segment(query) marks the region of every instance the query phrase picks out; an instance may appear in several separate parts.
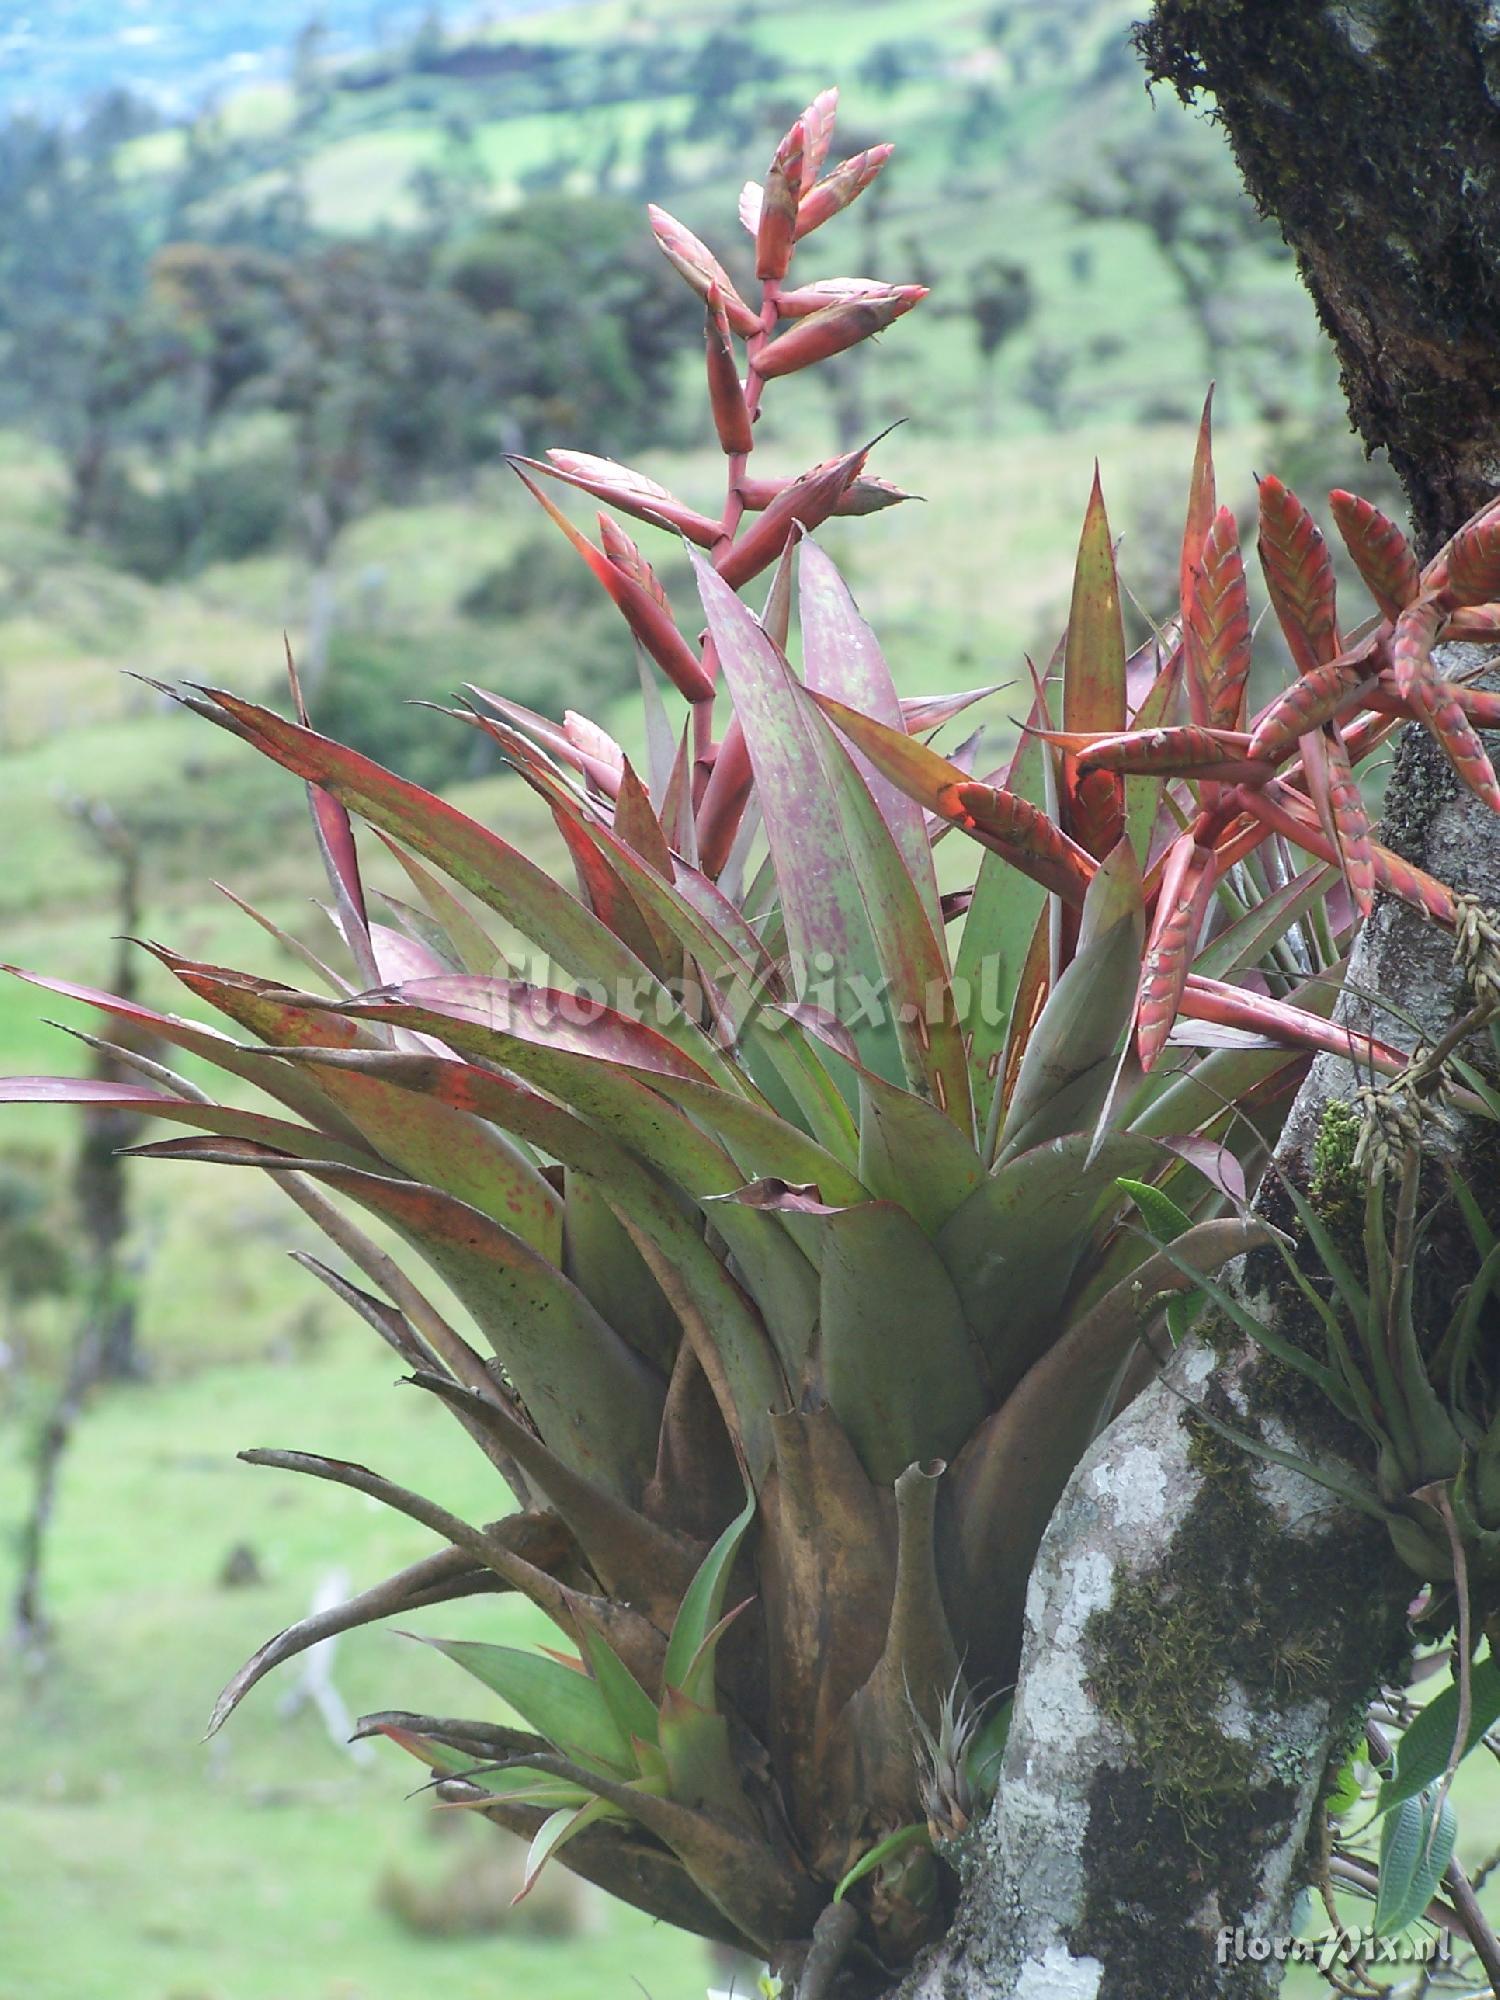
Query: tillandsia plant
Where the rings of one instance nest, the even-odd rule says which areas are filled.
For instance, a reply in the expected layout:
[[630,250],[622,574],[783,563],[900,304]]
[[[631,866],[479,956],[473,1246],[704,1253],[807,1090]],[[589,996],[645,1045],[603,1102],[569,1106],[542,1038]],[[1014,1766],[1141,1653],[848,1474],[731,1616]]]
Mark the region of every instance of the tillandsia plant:
[[[1422,1709],[1382,1699],[1368,1724],[1368,1758],[1352,1761],[1327,1808],[1333,1822],[1348,1817],[1365,1799],[1374,1810],[1352,1835],[1334,1834],[1329,1851],[1347,1881],[1373,1895],[1375,1936],[1395,1935],[1426,1914],[1440,1887],[1457,1892],[1438,1914],[1452,1932],[1470,1937],[1489,1978],[1500,1974],[1500,1946],[1452,1859],[1457,1824],[1447,1794],[1457,1766],[1500,1720],[1500,1238],[1484,1206],[1451,1161],[1457,1119],[1500,1120],[1500,922],[1473,896],[1456,897],[1455,962],[1469,999],[1434,1046],[1418,1045],[1401,1074],[1362,1084],[1353,1102],[1329,1105],[1318,1137],[1312,1181],[1306,1192],[1283,1180],[1301,1238],[1300,1256],[1281,1241],[1275,1245],[1321,1336],[1303,1344],[1272,1335],[1259,1316],[1210,1277],[1200,1283],[1222,1312],[1287,1368],[1311,1381],[1367,1443],[1368,1470],[1338,1468],[1236,1431],[1204,1411],[1201,1419],[1261,1456],[1293,1467],[1385,1525],[1396,1552],[1422,1587],[1411,1624],[1416,1637],[1452,1643],[1453,1683]],[[1423,1268],[1439,1267],[1450,1308],[1436,1319]],[[1378,1860],[1358,1849],[1373,1833],[1379,1836]],[[1360,1787],[1356,1765],[1362,1760],[1376,1783]],[[1385,1735],[1393,1720],[1402,1731],[1394,1752]]]
[[[1277,1339],[1273,1350],[1284,1363],[1313,1382],[1370,1443],[1372,1468],[1366,1481],[1255,1442],[1253,1449],[1297,1466],[1388,1526],[1397,1553],[1432,1594],[1422,1620],[1436,1634],[1458,1626],[1466,1658],[1481,1635],[1500,1640],[1500,1239],[1470,1185],[1453,1169],[1445,1169],[1434,1193],[1430,1168],[1444,1157],[1453,1111],[1500,1121],[1495,1059],[1500,1058],[1500,924],[1473,896],[1458,897],[1455,958],[1474,997],[1435,1047],[1419,1047],[1399,1074],[1362,1085],[1353,1104],[1334,1104],[1324,1116],[1313,1186],[1307,1194],[1283,1179],[1312,1267],[1304,1270],[1284,1243],[1277,1246],[1292,1280],[1315,1314],[1325,1341],[1323,1355]],[[1442,1261],[1468,1265],[1452,1282],[1456,1301],[1443,1326],[1429,1326],[1419,1268],[1440,1226],[1459,1240],[1445,1244]],[[1211,1280],[1202,1286],[1246,1333],[1263,1343],[1273,1339],[1256,1315]],[[1475,1064],[1476,1036],[1491,1061]]]
[[[1097,483],[1084,521],[1067,630],[1001,769],[975,778],[979,738],[945,758],[928,740],[991,689],[905,701],[842,579],[808,533],[829,516],[897,501],[853,452],[787,482],[748,474],[764,385],[881,330],[920,293],[850,278],[787,286],[793,252],[884,167],[879,147],[825,173],[834,94],[815,99],[743,205],[761,291],[752,305],[703,243],[658,213],[657,239],[706,307],[709,399],[727,462],[727,503],[710,516],[633,470],[562,451],[519,469],[583,489],[690,546],[706,628],[693,640],[636,544],[607,516],[596,546],[544,500],[621,610],[643,653],[644,772],[605,730],[570,713],[557,724],[475,688],[455,717],[487,734],[550,811],[576,878],[571,888],[490,828],[292,718],[218,689],[184,688],[175,698],[304,780],[334,899],[336,965],[286,936],[316,991],[147,948],[231,1033],[83,988],[36,980],[262,1090],[267,1110],[220,1103],[162,1062],[134,1057],[139,1086],[16,1079],[6,1099],[119,1103],[195,1130],[141,1153],[265,1172],[333,1239],[344,1266],[303,1261],[376,1330],[496,1467],[516,1508],[478,1527],[361,1466],[288,1450],[245,1454],[371,1493],[438,1536],[435,1555],[271,1640],[229,1683],[215,1726],[269,1668],[329,1633],[480,1592],[518,1591],[562,1628],[565,1655],[436,1640],[513,1718],[367,1717],[430,1768],[443,1794],[529,1836],[532,1873],[553,1855],[650,1912],[791,1967],[813,1931],[876,1988],[948,1917],[955,1842],[992,1793],[1030,1566],[1048,1516],[1086,1445],[1152,1372],[1145,1335],[1266,1230],[1239,1211],[1316,1049],[1394,1076],[1403,1058],[1327,1018],[1359,914],[1379,885],[1451,922],[1449,892],[1372,841],[1352,772],[1405,714],[1437,732],[1471,782],[1493,785],[1473,731],[1492,699],[1433,679],[1429,642],[1492,617],[1488,520],[1419,576],[1393,527],[1354,501],[1338,510],[1387,620],[1353,646],[1340,637],[1322,540],[1295,498],[1266,481],[1260,550],[1300,679],[1247,721],[1251,628],[1233,516],[1216,507],[1206,411],[1190,489],[1178,617],[1128,654],[1109,527]],[[448,1287],[464,1326],[350,1218],[349,1204],[387,1224]],[[353,827],[370,826],[411,886],[372,917]],[[1180,1226],[1162,1250],[1135,1226],[1166,1203]],[[669,721],[657,669],[688,703],[681,733]],[[740,593],[770,572],[759,615]]]

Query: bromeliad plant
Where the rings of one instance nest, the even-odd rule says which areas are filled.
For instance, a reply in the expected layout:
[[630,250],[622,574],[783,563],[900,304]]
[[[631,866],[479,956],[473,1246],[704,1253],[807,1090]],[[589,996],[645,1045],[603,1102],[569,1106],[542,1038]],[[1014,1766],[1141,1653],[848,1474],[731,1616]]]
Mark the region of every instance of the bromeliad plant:
[[[176,697],[305,781],[334,897],[342,970],[285,936],[316,992],[148,948],[231,1032],[45,978],[37,981],[263,1091],[266,1111],[217,1101],[163,1062],[135,1057],[139,1086],[16,1079],[5,1098],[125,1103],[196,1132],[141,1152],[263,1171],[326,1231],[353,1272],[302,1260],[369,1322],[497,1467],[517,1509],[478,1527],[363,1467],[295,1451],[245,1454],[372,1493],[439,1536],[436,1555],[270,1641],[229,1684],[216,1725],[269,1668],[331,1632],[483,1591],[519,1591],[555,1619],[571,1650],[550,1656],[469,1641],[442,1646],[520,1720],[369,1717],[466,1802],[623,1896],[676,1924],[784,1960],[834,1906],[878,1979],[946,1920],[950,1844],[992,1791],[1032,1556],[1080,1452],[1150,1372],[1141,1339],[1161,1309],[1265,1234],[1235,1212],[1316,1049],[1392,1072],[1396,1052],[1327,1020],[1351,934],[1376,885],[1451,919],[1448,891],[1371,840],[1351,771],[1407,713],[1438,733],[1468,779],[1493,785],[1471,729],[1490,699],[1432,678],[1429,641],[1492,617],[1488,521],[1419,576],[1390,524],[1351,501],[1338,512],[1388,620],[1352,647],[1340,637],[1321,539],[1293,496],[1264,483],[1261,556],[1301,678],[1247,724],[1251,627],[1233,517],[1215,504],[1206,415],[1185,530],[1180,621],[1127,656],[1110,533],[1097,484],[1084,523],[1067,632],[1001,771],[975,779],[977,739],[945,758],[926,740],[980,696],[905,700],[813,527],[899,498],[850,453],[785,483],[747,472],[764,385],[884,328],[920,294],[859,279],[786,285],[792,251],[885,165],[881,147],[823,174],[835,103],[825,92],[794,127],[741,211],[755,238],[756,306],[682,225],[655,214],[663,250],[707,304],[709,397],[728,466],[726,506],[713,518],[630,469],[560,451],[519,470],[584,489],[690,545],[706,627],[690,640],[640,549],[606,516],[596,546],[544,499],[689,710],[680,737],[645,669],[645,775],[603,729],[570,713],[558,725],[475,688],[462,711],[548,806],[576,877],[571,889],[494,831],[295,719],[217,689]],[[353,828],[372,827],[411,885],[372,916]],[[350,1219],[350,1204],[390,1228],[445,1285],[464,1325]],[[1144,1244],[1133,1218],[1155,1200],[1187,1225],[1165,1252]],[[760,615],[738,594],[772,571]]]

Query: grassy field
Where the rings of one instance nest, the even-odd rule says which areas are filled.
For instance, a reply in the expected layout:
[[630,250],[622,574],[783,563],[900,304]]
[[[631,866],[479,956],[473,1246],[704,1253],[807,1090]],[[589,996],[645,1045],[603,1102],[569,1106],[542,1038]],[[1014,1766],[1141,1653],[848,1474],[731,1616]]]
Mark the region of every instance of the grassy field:
[[[331,1744],[313,1713],[280,1720],[275,1682],[255,1691],[219,1740],[199,1740],[218,1682],[270,1631],[300,1615],[332,1562],[358,1587],[426,1551],[428,1538],[358,1498],[236,1464],[234,1449],[252,1440],[314,1443],[426,1484],[456,1508],[487,1518],[502,1502],[440,1413],[389,1387],[393,1369],[354,1334],[287,1305],[255,1318],[233,1284],[194,1300],[196,1358],[150,1388],[119,1393],[94,1411],[69,1473],[58,1524],[53,1600],[59,1647],[42,1678],[0,1683],[0,1995],[5,2000],[403,2000],[426,1991],[471,2000],[506,1990],[568,2000],[651,1994],[654,2000],[691,2000],[707,1983],[704,1952],[631,1912],[588,1902],[589,1933],[566,1944],[526,1937],[437,1939],[414,1936],[375,1903],[376,1881],[389,1870],[431,1884],[471,1849],[501,1838],[469,1823],[437,1841],[427,1805],[402,1799],[423,1774],[392,1747],[357,1766]],[[408,1639],[380,1632],[351,1635],[338,1648],[337,1684],[354,1711],[391,1705],[444,1709],[467,1698],[458,1672]],[[525,1641],[540,1635],[525,1610],[493,1599],[422,1621],[432,1634]],[[255,1550],[265,1582],[231,1591],[215,1581],[233,1544]],[[0,1480],[0,1505],[10,1517],[19,1498],[14,1461]],[[229,1330],[217,1354],[205,1328]]]

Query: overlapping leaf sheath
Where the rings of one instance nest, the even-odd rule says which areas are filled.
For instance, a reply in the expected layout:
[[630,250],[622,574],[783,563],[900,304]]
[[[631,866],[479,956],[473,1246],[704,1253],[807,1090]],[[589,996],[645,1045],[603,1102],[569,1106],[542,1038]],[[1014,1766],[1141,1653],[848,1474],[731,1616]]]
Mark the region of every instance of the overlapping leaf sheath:
[[[1404,715],[1425,723],[1484,795],[1493,696],[1438,679],[1432,646],[1500,613],[1500,516],[1483,516],[1419,575],[1393,524],[1342,495],[1334,507],[1383,622],[1343,651],[1326,552],[1302,503],[1264,481],[1261,555],[1298,678],[1249,717],[1250,615],[1234,517],[1217,506],[1207,410],[1191,482],[1175,633],[1130,652],[1101,488],[1088,500],[1066,635],[990,771],[975,745],[946,756],[930,739],[995,689],[903,698],[853,597],[811,530],[903,496],[865,476],[862,448],[787,480],[745,474],[765,383],[888,321],[914,290],[846,279],[782,290],[799,241],[856,199],[889,157],[877,147],[824,174],[836,106],[823,92],[742,204],[762,289],[750,302],[702,241],[656,210],[657,240],[708,310],[708,386],[727,476],[719,513],[585,451],[556,451],[527,469],[694,545],[699,610],[674,609],[647,554],[607,515],[594,544],[546,499],[642,649],[645,758],[569,708],[552,720],[478,688],[436,726],[480,729],[549,812],[560,868],[296,719],[218,689],[175,689],[180,702],[308,786],[338,919],[326,954],[294,947],[317,992],[153,948],[161,971],[228,1028],[41,977],[47,990],[226,1074],[225,1102],[156,1059],[108,1098],[189,1132],[143,1149],[153,1160],[262,1173],[332,1240],[339,1263],[306,1259],[482,1451],[514,1503],[476,1526],[371,1468],[302,1451],[249,1455],[383,1500],[436,1542],[395,1578],[267,1643],[226,1689],[216,1726],[269,1667],[334,1630],[489,1590],[521,1592],[560,1626],[563,1655],[435,1640],[477,1687],[470,1719],[384,1711],[366,1724],[421,1759],[457,1801],[531,1837],[527,1882],[555,1857],[669,1921],[776,1957],[845,1885],[868,1948],[897,1963],[942,1919],[944,1838],[992,1787],[1028,1572],[1049,1512],[1089,1439],[1144,1377],[1166,1300],[1179,1334],[1214,1270],[1260,1238],[1236,1216],[1313,1050],[1336,1047],[1378,1071],[1401,1059],[1327,1020],[1357,913],[1378,887],[1452,922],[1450,892],[1370,837],[1356,772]],[[0,1101],[99,1102],[98,1083],[24,1077],[0,1084]],[[1166,1262],[1134,1225],[1144,1202],[1179,1221]],[[1261,857],[1273,833],[1312,857],[1290,880]],[[377,862],[398,890],[372,922],[363,879]],[[356,1216],[374,1216],[411,1254],[392,1257]],[[739,593],[769,571],[761,615]]]

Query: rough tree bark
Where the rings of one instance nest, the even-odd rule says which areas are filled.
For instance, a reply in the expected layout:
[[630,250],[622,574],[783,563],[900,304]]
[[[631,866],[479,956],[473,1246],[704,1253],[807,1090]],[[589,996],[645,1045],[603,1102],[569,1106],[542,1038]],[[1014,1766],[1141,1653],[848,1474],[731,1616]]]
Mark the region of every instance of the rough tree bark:
[[1410,497],[1418,530],[1428,538],[1452,531],[1500,487],[1500,14],[1489,0],[1160,0],[1137,38],[1150,75],[1189,96],[1209,92],[1248,188],[1260,207],[1280,223],[1339,356],[1351,414],[1368,446],[1385,445]]
[[[1016,1712],[995,1812],[971,1840],[963,1898],[952,1932],[905,1981],[902,2000],[1195,2000],[1274,1993],[1282,1968],[1218,1958],[1221,1928],[1272,1938],[1290,1933],[1297,1894],[1317,1875],[1321,1795],[1383,1670],[1400,1667],[1408,1583],[1380,1530],[1311,1483],[1232,1448],[1193,1415],[1194,1403],[1330,1462],[1353,1450],[1328,1405],[1223,1330],[1214,1346],[1187,1348],[1084,1460],[1046,1536],[1033,1580]],[[1212,95],[1251,192],[1282,224],[1340,355],[1352,414],[1368,445],[1385,444],[1409,491],[1417,535],[1430,546],[1492,495],[1500,481],[1500,16],[1485,0],[1161,0],[1139,39],[1153,77]],[[1429,741],[1408,737],[1388,794],[1385,838],[1402,852],[1491,904],[1500,896],[1500,822],[1458,789]],[[1458,996],[1447,935],[1383,900],[1356,947],[1344,1017],[1410,1047],[1413,1033],[1367,993],[1414,1017],[1431,1038],[1451,1021]],[[1282,1167],[1306,1185],[1328,1108],[1353,1094],[1350,1067],[1324,1057],[1303,1085],[1280,1151]],[[1234,1279],[1251,1309],[1295,1336],[1301,1316],[1268,1251]],[[1492,1135],[1459,1142],[1491,1212],[1500,1204]]]

